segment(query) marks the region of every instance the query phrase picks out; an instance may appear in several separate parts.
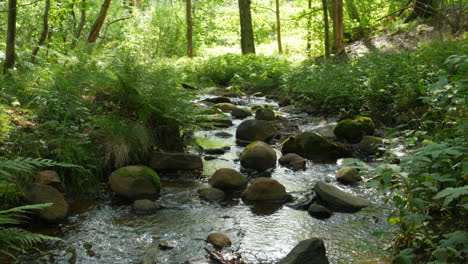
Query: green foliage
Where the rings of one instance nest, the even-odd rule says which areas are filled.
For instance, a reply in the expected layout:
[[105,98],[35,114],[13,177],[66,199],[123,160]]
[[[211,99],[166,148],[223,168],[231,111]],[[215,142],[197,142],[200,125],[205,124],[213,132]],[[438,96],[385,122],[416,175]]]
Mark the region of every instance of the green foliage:
[[60,239],[53,237],[40,234],[32,233],[20,228],[10,227],[6,227],[9,225],[17,225],[22,223],[26,217],[25,214],[30,212],[32,210],[38,210],[52,205],[50,204],[39,204],[22,206],[0,211],[0,254],[4,254],[12,258],[16,258],[11,252],[12,250],[17,251],[30,248],[35,244],[51,240],[60,240]]
[[[466,80],[452,78],[449,86],[445,83],[435,84],[439,76],[446,74],[446,67],[444,63],[448,57],[455,53],[465,53],[467,45],[462,42],[444,43],[434,42],[429,45],[425,45],[416,51],[380,52],[374,52],[359,58],[348,61],[326,61],[319,65],[306,61],[291,71],[286,77],[285,85],[298,99],[302,99],[305,103],[316,105],[319,111],[331,114],[341,113],[346,116],[350,116],[358,114],[367,114],[377,120],[389,123],[407,123],[415,125],[422,125],[419,118],[422,114],[427,113],[428,107],[425,97],[439,95],[458,104],[458,108],[464,103],[463,96],[466,92]],[[439,102],[437,98],[432,98],[435,103]],[[449,106],[445,102],[441,102],[445,106]]]
[[290,67],[291,63],[284,59],[277,57],[272,57],[249,55],[226,54],[221,56],[212,57],[200,63],[196,68],[197,77],[200,82],[210,82],[216,85],[226,86],[231,85],[241,88],[246,91],[251,92],[259,91],[276,93],[281,92],[280,87],[283,83],[283,77]]

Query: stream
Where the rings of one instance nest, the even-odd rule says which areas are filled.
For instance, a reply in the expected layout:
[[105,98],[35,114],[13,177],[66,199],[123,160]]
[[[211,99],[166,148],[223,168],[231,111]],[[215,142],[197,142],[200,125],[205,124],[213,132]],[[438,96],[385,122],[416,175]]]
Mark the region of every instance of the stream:
[[[382,197],[375,195],[373,189],[366,188],[362,183],[351,187],[336,182],[335,173],[341,166],[337,164],[317,163],[308,160],[305,170],[294,170],[278,165],[270,176],[285,186],[288,193],[298,196],[308,191],[319,181],[332,182],[347,192],[368,199],[372,205],[356,213],[341,213],[335,212],[331,218],[324,220],[313,218],[305,211],[296,210],[282,204],[268,203],[249,205],[237,198],[224,203],[211,203],[199,200],[197,190],[208,187],[208,179],[218,168],[232,168],[240,171],[241,167],[238,158],[244,147],[236,145],[235,133],[237,127],[243,120],[233,119],[233,126],[214,130],[196,132],[195,135],[200,145],[205,148],[230,147],[229,151],[213,160],[204,160],[204,177],[200,180],[172,180],[162,179],[162,192],[157,204],[163,208],[152,215],[134,215],[129,204],[116,202],[110,199],[94,201],[81,201],[73,205],[73,212],[66,222],[47,231],[63,240],[51,242],[41,248],[41,252],[33,251],[19,256],[16,263],[68,263],[91,264],[100,263],[118,264],[141,263],[144,258],[150,257],[158,263],[210,263],[204,248],[213,248],[204,241],[209,233],[223,233],[231,238],[233,245],[222,252],[229,256],[234,257],[240,255],[249,263],[275,263],[285,256],[299,241],[317,236],[324,240],[329,262],[336,264],[359,263],[391,263],[391,261],[375,253],[362,249],[361,245],[368,244],[375,245],[384,243],[371,233],[393,230],[386,220],[393,209],[385,204]],[[298,124],[301,131],[317,128],[333,121],[319,118],[312,118],[303,113],[292,113],[282,111],[275,102],[262,97],[231,98],[234,103],[246,108],[252,105],[272,105],[279,114]],[[159,249],[160,242],[166,242],[175,248],[168,250]],[[214,135],[219,132],[226,132],[234,136],[221,138]],[[275,147],[279,159],[281,155],[278,143]]]

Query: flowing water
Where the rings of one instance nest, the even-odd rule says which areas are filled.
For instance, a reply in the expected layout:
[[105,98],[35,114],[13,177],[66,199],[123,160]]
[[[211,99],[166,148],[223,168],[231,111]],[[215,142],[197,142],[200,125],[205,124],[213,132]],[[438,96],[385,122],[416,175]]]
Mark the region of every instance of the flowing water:
[[[151,215],[135,215],[131,212],[129,204],[116,203],[111,200],[91,201],[83,201],[75,205],[75,212],[65,223],[55,227],[56,234],[63,240],[46,245],[40,252],[24,254],[18,258],[17,263],[84,263],[89,264],[102,263],[116,264],[141,263],[143,258],[152,258],[158,263],[209,263],[205,248],[212,248],[204,241],[209,233],[220,232],[229,236],[233,242],[232,247],[223,251],[229,256],[240,255],[250,263],[274,263],[283,257],[301,240],[313,237],[318,237],[324,240],[330,263],[390,263],[390,261],[374,253],[361,249],[363,244],[377,245],[383,242],[376,239],[371,233],[392,230],[386,220],[392,210],[372,190],[360,185],[350,187],[335,182],[335,172],[340,166],[336,164],[316,163],[309,161],[305,170],[292,170],[278,165],[270,175],[285,186],[287,191],[295,196],[310,190],[317,181],[328,181],[353,194],[370,200],[372,205],[357,213],[336,213],[328,220],[319,220],[312,217],[305,211],[295,210],[284,205],[272,203],[254,204],[247,205],[238,198],[222,204],[199,201],[197,190],[208,187],[207,180],[175,181],[162,181],[163,189],[158,204],[164,208]],[[216,169],[223,168],[241,169],[238,158],[243,148],[235,144],[235,130],[242,120],[233,120],[234,125],[228,128],[197,132],[198,142],[202,145],[214,147],[230,146],[230,150],[216,159],[204,162],[204,175],[209,177]],[[312,122],[306,121],[306,115],[298,113],[294,114],[280,113],[290,119],[302,122],[300,129],[315,128],[326,123],[319,119]],[[235,98],[235,102],[244,106],[259,104],[267,104],[277,107],[277,104],[264,98]],[[175,247],[169,250],[162,250],[158,246],[161,241],[167,242]],[[215,132],[228,132],[234,137],[222,138],[216,137]],[[278,157],[282,156],[278,150]]]

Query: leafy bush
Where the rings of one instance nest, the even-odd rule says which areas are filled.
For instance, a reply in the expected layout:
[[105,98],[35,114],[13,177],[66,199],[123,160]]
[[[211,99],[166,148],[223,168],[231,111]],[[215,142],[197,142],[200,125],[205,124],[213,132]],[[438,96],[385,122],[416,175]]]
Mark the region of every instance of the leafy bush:
[[432,42],[415,51],[383,52],[373,52],[360,58],[347,61],[326,61],[321,64],[314,64],[309,61],[303,62],[300,66],[295,68],[286,77],[285,85],[296,97],[316,106],[324,113],[334,114],[343,113],[347,115],[365,114],[370,115],[375,119],[389,123],[407,123],[416,122],[427,109],[427,104],[420,98],[428,94],[430,85],[436,82],[439,77],[448,71],[444,61],[451,55],[466,52],[466,45],[456,42],[450,43]]
[[283,77],[290,67],[291,63],[284,59],[277,57],[272,57],[249,55],[228,54],[209,58],[205,61],[201,61],[195,70],[199,81],[204,82],[210,82],[216,85],[225,86],[231,85],[239,87],[246,91],[250,92],[259,91],[276,93],[281,92],[280,88],[283,83]]

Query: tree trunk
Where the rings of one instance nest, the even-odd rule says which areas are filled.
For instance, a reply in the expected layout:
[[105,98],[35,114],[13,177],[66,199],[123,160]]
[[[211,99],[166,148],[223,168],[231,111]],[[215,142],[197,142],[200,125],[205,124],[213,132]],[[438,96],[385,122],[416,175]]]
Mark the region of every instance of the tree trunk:
[[283,53],[282,47],[281,32],[280,14],[280,11],[279,0],[276,0],[276,19],[277,25],[276,29],[278,48],[278,53],[281,54]]
[[348,12],[348,15],[351,20],[355,20],[356,22],[360,22],[360,18],[358,10],[355,4],[355,0],[345,0],[346,8]]
[[[311,54],[312,33],[311,25],[312,26],[311,20],[311,16],[310,14],[307,18],[307,32],[306,47],[306,51],[308,56],[312,55]],[[312,10],[312,0],[308,0],[308,11],[311,12]]]
[[33,49],[31,59],[31,63],[35,63],[36,56],[38,53],[40,48],[44,43],[48,35],[49,29],[49,23],[48,23],[50,7],[50,0],[46,0],[43,18],[43,27],[41,35],[37,44],[35,48]]
[[189,58],[193,58],[193,27],[192,10],[191,1],[193,0],[186,0],[186,16],[187,30],[186,34],[187,38],[187,55]]
[[86,0],[82,0],[81,2],[80,9],[81,16],[80,17],[80,21],[74,33],[74,35],[71,46],[73,49],[76,45],[77,41],[81,35],[83,27],[84,27],[86,20]]
[[412,13],[411,13],[405,21],[405,23],[412,21],[418,18],[426,18],[431,17],[437,14],[436,5],[436,1],[432,0],[415,0]]
[[6,44],[5,60],[4,65],[4,74],[8,71],[6,70],[13,68],[15,64],[15,55],[16,57],[15,50],[16,29],[17,9],[17,0],[9,0],[8,5],[8,20]]
[[328,9],[328,1],[330,0],[322,0],[324,27],[324,32],[325,36],[324,41],[325,57],[328,58],[330,58],[330,35],[329,28]]
[[240,19],[241,37],[241,44],[242,54],[247,54],[251,53],[255,54],[254,36],[251,16],[251,12],[250,8],[251,2],[250,0],[238,0],[239,6]]
[[334,54],[338,55],[337,56],[341,55],[345,55],[344,42],[344,35],[343,12],[343,0],[332,0],[332,5],[331,10],[333,23],[333,27],[334,43],[333,48]]
[[104,0],[104,3],[103,3],[99,14],[97,18],[92,27],[88,37],[87,43],[92,43],[96,42],[96,41],[99,36],[100,30],[102,27],[104,23],[110,4],[111,0]]

